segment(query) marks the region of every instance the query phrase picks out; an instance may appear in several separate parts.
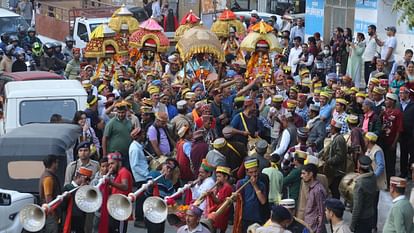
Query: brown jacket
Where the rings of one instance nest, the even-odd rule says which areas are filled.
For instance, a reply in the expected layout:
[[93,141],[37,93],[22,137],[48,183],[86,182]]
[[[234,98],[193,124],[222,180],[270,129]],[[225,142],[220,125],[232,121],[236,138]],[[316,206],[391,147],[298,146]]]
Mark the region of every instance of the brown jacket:
[[43,184],[46,177],[52,177],[53,179],[53,190],[52,199],[56,198],[60,193],[61,195],[61,186],[59,180],[57,176],[51,172],[47,170],[45,170],[42,174],[39,181],[39,190],[40,200],[42,204],[46,203],[46,197],[45,197]]

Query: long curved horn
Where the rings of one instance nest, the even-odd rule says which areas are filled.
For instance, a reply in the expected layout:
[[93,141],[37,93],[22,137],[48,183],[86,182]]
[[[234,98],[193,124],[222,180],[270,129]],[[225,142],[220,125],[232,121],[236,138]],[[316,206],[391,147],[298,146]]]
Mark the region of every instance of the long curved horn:
[[79,186],[69,191],[66,191],[60,195],[58,195],[55,199],[48,203],[41,206],[32,204],[27,205],[23,207],[19,214],[19,218],[20,222],[25,230],[32,232],[40,231],[44,226],[46,221],[46,217],[49,211],[59,206],[62,201],[69,195],[79,189]]

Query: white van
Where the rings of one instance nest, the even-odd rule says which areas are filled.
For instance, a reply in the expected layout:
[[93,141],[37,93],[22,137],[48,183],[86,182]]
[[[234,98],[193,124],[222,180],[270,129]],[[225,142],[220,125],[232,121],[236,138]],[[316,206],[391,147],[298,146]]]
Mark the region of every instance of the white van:
[[4,113],[3,121],[0,127],[2,127],[0,134],[4,134],[18,127],[32,123],[48,123],[53,114],[59,114],[65,119],[70,120],[73,118],[75,111],[86,109],[87,94],[79,81],[75,80],[37,80],[35,81],[21,81],[9,82],[5,85],[5,89],[4,93],[5,97],[3,109]]

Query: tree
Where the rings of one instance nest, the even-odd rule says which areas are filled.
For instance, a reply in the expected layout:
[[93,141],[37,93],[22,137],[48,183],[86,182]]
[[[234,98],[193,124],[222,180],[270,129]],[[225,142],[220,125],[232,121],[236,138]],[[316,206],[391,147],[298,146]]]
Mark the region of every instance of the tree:
[[414,27],[414,1],[412,0],[396,0],[393,5],[392,9],[395,13],[396,11],[401,13],[401,15],[398,21],[398,23],[400,23],[406,21],[410,29],[413,29]]

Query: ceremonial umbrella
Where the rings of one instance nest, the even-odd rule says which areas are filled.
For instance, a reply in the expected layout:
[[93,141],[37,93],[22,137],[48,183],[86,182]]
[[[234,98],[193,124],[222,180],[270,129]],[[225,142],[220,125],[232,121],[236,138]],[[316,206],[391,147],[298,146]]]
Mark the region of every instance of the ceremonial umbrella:
[[110,28],[117,32],[120,32],[121,30],[125,31],[129,31],[129,33],[133,33],[134,31],[138,30],[139,22],[134,18],[132,13],[124,6],[126,5],[122,5],[121,8],[117,9],[109,20],[109,24],[108,24]]
[[179,40],[187,30],[195,26],[198,26],[200,23],[200,18],[196,15],[194,14],[192,10],[191,10],[181,19],[180,24],[180,25],[175,32],[175,40]]
[[182,60],[186,62],[190,60],[195,54],[202,53],[206,53],[213,54],[220,62],[224,62],[224,53],[220,42],[216,35],[209,30],[201,26],[196,26],[191,28],[185,32],[181,39],[177,43],[176,47],[180,55]]
[[236,31],[239,35],[244,35],[246,31],[244,26],[242,22],[241,21],[237,19],[236,15],[230,10],[227,9],[222,12],[217,21],[213,23],[211,27],[211,31],[215,33],[218,37],[228,37],[229,35],[229,31],[230,27],[234,27]]
[[167,37],[163,32],[163,28],[159,25],[153,17],[152,17],[147,20],[141,23],[138,30],[131,34],[130,38],[129,39],[129,43],[131,47],[140,48],[144,47],[145,41],[151,39],[156,42],[157,48],[157,52],[165,52],[168,50],[169,46],[169,41]]
[[256,46],[257,42],[265,40],[269,46],[269,51],[277,51],[279,52],[283,50],[280,47],[279,41],[272,31],[273,31],[273,27],[272,27],[263,21],[262,21],[252,26],[252,30],[243,40],[240,45],[241,49],[248,52],[253,52],[256,50]]

